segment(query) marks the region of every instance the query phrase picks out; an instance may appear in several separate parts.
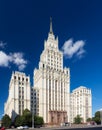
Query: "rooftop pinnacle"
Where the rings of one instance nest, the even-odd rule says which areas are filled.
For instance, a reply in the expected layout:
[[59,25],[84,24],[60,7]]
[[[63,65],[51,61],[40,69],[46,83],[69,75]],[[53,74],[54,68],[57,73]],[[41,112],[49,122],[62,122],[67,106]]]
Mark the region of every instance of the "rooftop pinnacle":
[[50,16],[50,34],[53,34],[52,23],[52,18]]

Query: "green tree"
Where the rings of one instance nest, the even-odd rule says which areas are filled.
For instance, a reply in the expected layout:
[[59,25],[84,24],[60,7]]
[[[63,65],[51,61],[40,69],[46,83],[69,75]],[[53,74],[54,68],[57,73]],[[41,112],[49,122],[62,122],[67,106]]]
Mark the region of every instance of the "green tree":
[[81,119],[80,115],[77,115],[74,119],[74,123],[76,124],[80,124],[82,121],[82,117]]
[[100,119],[100,111],[98,111],[95,113],[95,117],[99,117]]
[[101,121],[99,117],[95,117],[94,120],[97,124],[101,124]]
[[89,118],[85,121],[89,122],[92,121],[92,118]]
[[2,117],[2,126],[3,126],[7,128],[9,128],[12,122],[10,117],[6,114]]
[[100,111],[98,111],[95,113],[95,117],[94,117],[91,119],[97,123],[97,124],[101,124],[100,115]]
[[42,117],[38,116],[34,116],[34,125],[36,126],[37,125],[41,125],[41,127],[44,123],[44,121]]
[[24,111],[23,109],[23,115],[25,115],[29,113],[31,113],[29,109],[28,111],[27,107]]
[[[19,115],[16,117],[14,122],[15,126],[26,125],[31,127],[32,125],[32,113],[27,109],[26,108],[23,112],[22,116]],[[40,125],[40,126],[44,124],[43,118],[39,116],[34,116],[34,124],[35,126]]]
[[16,126],[21,126],[22,124],[22,116],[18,115],[17,115],[14,121],[15,126],[18,127]]
[[43,117],[39,117],[38,119],[38,123],[42,125],[44,124],[44,122]]
[[27,109],[26,108],[23,112],[22,119],[22,125],[26,125],[31,126],[32,124],[32,116],[31,112]]

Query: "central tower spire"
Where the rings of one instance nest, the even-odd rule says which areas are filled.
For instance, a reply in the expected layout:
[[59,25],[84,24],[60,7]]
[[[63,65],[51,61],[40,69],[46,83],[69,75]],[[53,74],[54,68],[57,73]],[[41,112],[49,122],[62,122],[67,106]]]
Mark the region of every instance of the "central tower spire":
[[50,34],[53,34],[52,23],[52,17],[50,17]]

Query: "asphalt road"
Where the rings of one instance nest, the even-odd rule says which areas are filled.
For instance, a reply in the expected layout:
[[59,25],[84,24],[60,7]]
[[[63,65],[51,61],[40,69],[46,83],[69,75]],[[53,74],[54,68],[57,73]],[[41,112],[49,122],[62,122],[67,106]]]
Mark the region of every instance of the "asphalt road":
[[[102,130],[102,127],[88,127],[90,128],[86,127],[88,128],[60,128],[62,129],[58,128],[57,130]],[[56,130],[56,129],[55,128],[55,130]]]
[[[55,128],[49,128],[45,127],[44,129],[44,127],[38,128],[31,129],[33,128],[29,129],[25,129],[26,130],[102,130],[102,126],[96,126],[98,127],[93,126],[95,127],[89,127],[79,128],[75,128],[63,127],[57,128],[59,127]],[[19,130],[17,129],[6,129],[9,130]],[[24,129],[23,129],[23,130],[24,130]]]

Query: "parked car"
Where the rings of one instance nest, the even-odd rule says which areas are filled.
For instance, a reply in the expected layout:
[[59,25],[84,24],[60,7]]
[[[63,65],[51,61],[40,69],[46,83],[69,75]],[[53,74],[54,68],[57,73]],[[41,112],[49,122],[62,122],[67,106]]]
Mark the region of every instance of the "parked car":
[[5,127],[0,127],[0,130],[5,130]]
[[65,123],[62,123],[59,125],[64,126],[65,126]]
[[22,127],[24,128],[22,129],[28,129],[30,128],[26,125]]
[[69,122],[65,122],[60,124],[62,126],[70,126],[70,123]]
[[65,122],[65,126],[70,126],[70,123],[69,122]]
[[36,125],[33,127],[38,128],[42,127],[42,125]]
[[23,126],[19,126],[19,127],[16,128],[18,129],[23,129]]

